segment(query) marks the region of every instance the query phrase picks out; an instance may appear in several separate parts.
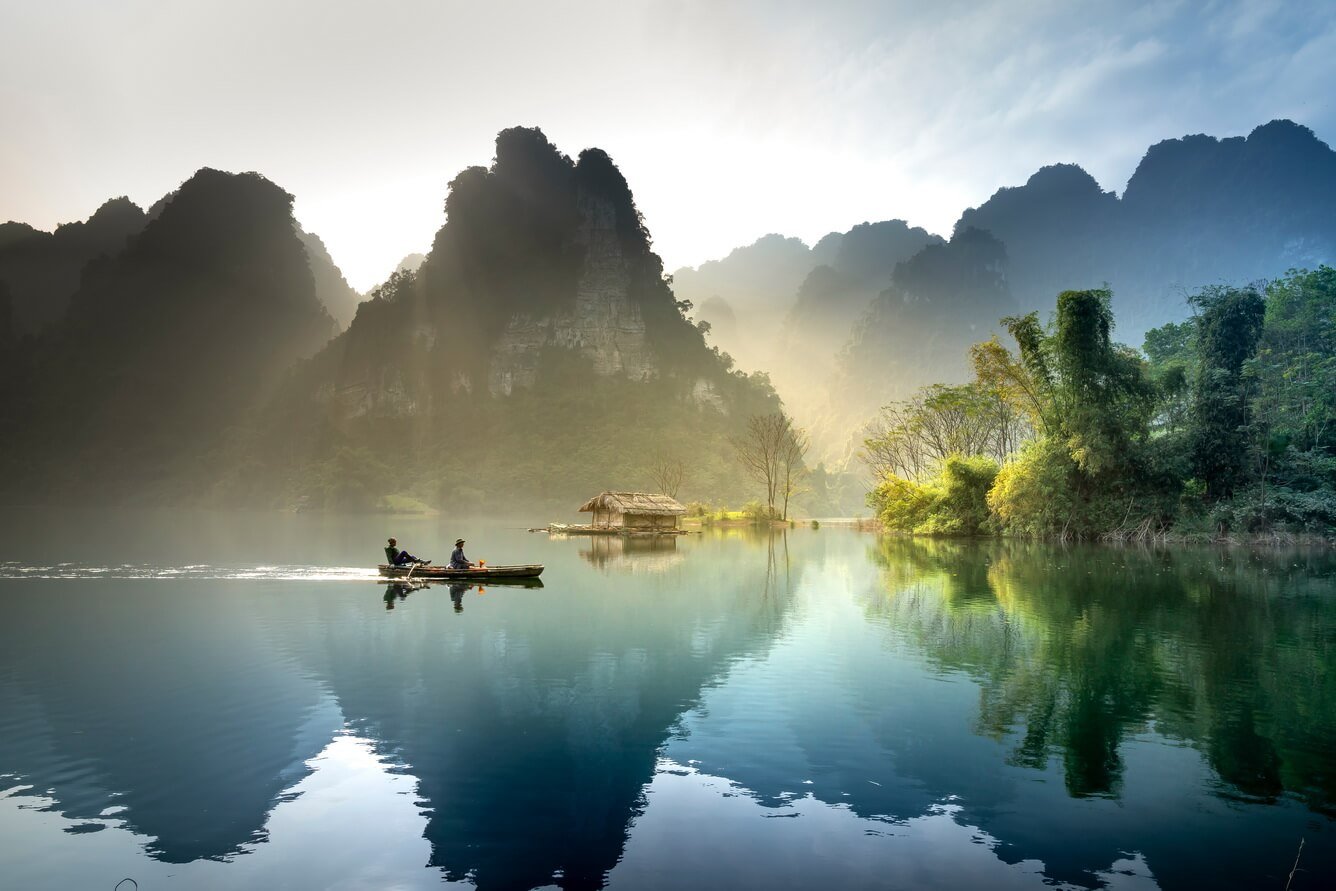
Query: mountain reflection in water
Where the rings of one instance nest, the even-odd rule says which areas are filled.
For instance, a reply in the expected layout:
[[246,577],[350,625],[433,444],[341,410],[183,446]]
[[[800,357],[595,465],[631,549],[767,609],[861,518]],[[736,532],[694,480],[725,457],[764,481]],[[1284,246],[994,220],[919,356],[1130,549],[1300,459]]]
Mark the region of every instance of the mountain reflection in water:
[[[489,888],[707,887],[752,884],[769,887],[1037,887],[1053,881],[1083,887],[1282,886],[1301,836],[1308,875],[1331,876],[1334,780],[1336,583],[1328,553],[1076,548],[886,540],[841,530],[693,535],[648,548],[617,539],[559,540],[489,527],[469,535],[499,556],[547,563],[544,589],[263,579],[0,579],[0,775],[0,831],[24,844],[3,846],[0,872],[30,887],[112,884],[124,874],[213,887],[326,884],[333,863],[367,884],[436,885],[443,879]],[[375,520],[351,520],[331,533],[324,518],[320,534],[375,543],[384,537]],[[299,563],[347,565],[312,546]],[[415,541],[450,538],[422,525]]]

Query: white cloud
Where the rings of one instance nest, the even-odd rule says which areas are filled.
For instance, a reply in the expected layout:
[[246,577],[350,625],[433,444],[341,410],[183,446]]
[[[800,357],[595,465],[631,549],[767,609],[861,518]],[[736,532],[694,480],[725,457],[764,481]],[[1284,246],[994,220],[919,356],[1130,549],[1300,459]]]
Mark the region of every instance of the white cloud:
[[1336,78],[1336,4],[1240,0],[1108,3],[998,0],[800,2],[786,0],[473,4],[407,0],[378,4],[243,0],[168,5],[142,0],[111,5],[53,0],[8,15],[0,34],[0,116],[7,124],[0,188],[0,218],[16,217],[47,227],[88,214],[108,196],[125,193],[149,203],[199,166],[260,170],[297,196],[301,221],[323,237],[356,286],[368,287],[431,237],[449,179],[465,165],[489,162],[495,131],[514,124],[539,124],[568,153],[593,144],[607,149],[625,170],[669,266],[703,261],[773,230],[812,239],[863,220],[897,217],[944,232],[965,207],[1057,160],[1081,163],[1106,187],[1120,190],[1149,143],[1190,132],[1238,135],[1276,116],[1294,116],[1328,139],[1336,128],[1329,87]]

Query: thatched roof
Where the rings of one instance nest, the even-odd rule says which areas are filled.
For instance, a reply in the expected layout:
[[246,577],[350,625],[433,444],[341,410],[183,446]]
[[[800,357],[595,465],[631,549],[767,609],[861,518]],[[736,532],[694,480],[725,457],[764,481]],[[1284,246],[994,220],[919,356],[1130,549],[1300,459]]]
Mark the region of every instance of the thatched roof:
[[668,495],[624,492],[604,492],[591,499],[579,508],[579,512],[592,512],[596,510],[625,514],[663,516],[678,516],[686,514],[686,508]]

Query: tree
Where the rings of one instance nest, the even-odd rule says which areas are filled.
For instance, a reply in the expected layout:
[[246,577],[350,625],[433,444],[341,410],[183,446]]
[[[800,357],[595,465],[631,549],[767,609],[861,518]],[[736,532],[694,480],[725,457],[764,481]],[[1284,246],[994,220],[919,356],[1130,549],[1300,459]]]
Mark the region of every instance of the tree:
[[779,451],[780,481],[779,487],[782,498],[781,520],[787,520],[789,499],[800,491],[809,472],[804,463],[804,458],[810,447],[810,438],[805,430],[793,427],[791,420],[786,417],[786,434],[781,442]]
[[1257,396],[1275,415],[1275,432],[1300,453],[1336,446],[1336,269],[1324,266],[1313,272],[1294,272],[1269,284],[1266,289],[1266,318],[1253,371],[1259,383]]
[[655,452],[651,459],[649,474],[657,491],[676,498],[685,476],[686,470],[685,462],[675,454],[660,450]]
[[[1145,486],[1144,453],[1157,393],[1146,374],[1143,361],[1135,351],[1113,341],[1109,290],[1066,291],[1059,295],[1053,323],[1041,326],[1035,313],[1002,320],[1019,347],[1015,355],[995,339],[975,347],[972,353],[978,379],[1028,417],[1038,435],[1038,444],[1023,451],[1021,459],[1005,467],[994,488],[1006,493],[993,509],[1011,530],[1086,535],[1116,527]],[[1060,505],[1070,505],[1064,516],[1056,512]]]
[[988,500],[990,489],[999,473],[999,463],[986,456],[965,456],[954,454],[947,457],[936,474],[925,482],[908,480],[892,475],[885,476],[867,499],[886,528],[895,531],[932,535],[971,536],[993,532],[993,527]]
[[783,516],[786,520],[788,499],[795,494],[806,471],[802,460],[809,446],[806,433],[794,427],[791,419],[783,410],[767,414],[749,416],[744,434],[729,439],[743,468],[751,478],[766,488],[766,506],[771,515],[776,515],[776,501],[782,498],[784,507]]
[[1188,299],[1199,310],[1197,340],[1199,370],[1194,397],[1193,440],[1192,450],[1197,473],[1205,484],[1207,497],[1216,500],[1232,496],[1236,487],[1243,482],[1248,455],[1248,428],[1251,418],[1243,374],[1244,364],[1256,354],[1267,306],[1255,288],[1210,287]]
[[879,478],[892,474],[915,480],[935,472],[950,455],[986,455],[1001,461],[1018,449],[1027,429],[1026,421],[999,389],[981,384],[950,386],[938,384],[920,390],[910,399],[884,407],[879,417],[866,428],[861,456]]

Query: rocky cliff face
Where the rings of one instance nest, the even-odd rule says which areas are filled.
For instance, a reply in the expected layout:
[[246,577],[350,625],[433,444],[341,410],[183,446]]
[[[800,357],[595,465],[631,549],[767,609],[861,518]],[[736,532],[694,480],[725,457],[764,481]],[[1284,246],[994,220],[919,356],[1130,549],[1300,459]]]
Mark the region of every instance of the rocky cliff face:
[[447,201],[447,218],[420,270],[399,272],[360,307],[351,326],[318,361],[310,392],[342,422],[364,417],[405,418],[447,414],[463,401],[483,397],[504,399],[544,383],[575,386],[586,374],[628,382],[675,380],[680,399],[718,407],[720,389],[706,378],[727,371],[705,345],[702,333],[683,317],[644,229],[626,181],[606,153],[594,148],[581,153],[578,163],[556,150],[539,131],[516,127],[498,135],[496,160],[490,168],[470,167],[454,179]]
[[610,199],[581,190],[576,200],[581,218],[574,240],[584,251],[573,306],[544,317],[524,311],[513,313],[494,349],[488,375],[488,390],[494,395],[510,395],[516,387],[533,387],[544,348],[551,347],[571,349],[590,360],[596,373],[643,380],[655,371],[654,361],[647,341],[645,321],[639,307],[631,301],[632,265],[624,250],[619,231],[616,207]]

